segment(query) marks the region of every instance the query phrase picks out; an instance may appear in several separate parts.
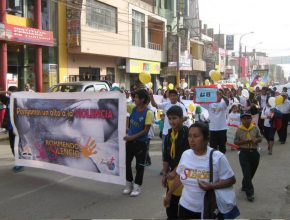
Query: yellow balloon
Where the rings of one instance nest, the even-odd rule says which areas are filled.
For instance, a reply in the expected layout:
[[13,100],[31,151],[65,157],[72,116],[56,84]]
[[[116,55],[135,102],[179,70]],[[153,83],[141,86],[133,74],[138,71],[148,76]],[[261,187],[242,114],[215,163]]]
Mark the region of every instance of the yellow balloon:
[[190,112],[194,112],[195,108],[194,104],[192,102],[189,106],[189,108]]
[[247,83],[245,84],[248,89],[250,87],[249,83]]
[[275,99],[276,106],[279,105],[283,104],[284,98],[280,95],[278,96],[276,96]]
[[150,73],[142,72],[139,74],[139,79],[141,83],[146,84],[150,82],[151,82],[151,77]]
[[250,87],[249,90],[252,94],[254,91],[254,87]]
[[174,89],[174,86],[171,82],[168,86],[169,89],[172,90]]
[[205,85],[209,85],[210,83],[210,82],[207,78],[205,81]]
[[263,88],[265,86],[265,82],[260,82],[260,84]]
[[211,75],[211,79],[214,81],[219,81],[221,78],[221,73],[218,71],[214,71]]
[[162,86],[160,84],[158,88],[161,89],[162,89]]

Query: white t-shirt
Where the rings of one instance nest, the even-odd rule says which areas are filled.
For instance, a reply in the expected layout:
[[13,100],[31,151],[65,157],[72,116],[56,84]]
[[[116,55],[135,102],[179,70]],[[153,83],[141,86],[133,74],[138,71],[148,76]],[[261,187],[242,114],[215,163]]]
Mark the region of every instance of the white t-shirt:
[[240,113],[235,113],[231,112],[228,116],[228,125],[231,125],[240,126],[241,121],[240,118]]
[[263,95],[259,96],[261,97],[261,108],[264,109],[262,108],[266,107],[267,103],[267,95]]
[[270,110],[272,109],[268,106],[265,107],[264,107],[261,113],[261,118],[264,119],[264,126],[267,127],[271,127],[270,123],[270,119],[266,117],[272,112]]
[[[195,212],[202,212],[203,208],[203,203],[204,199],[205,191],[198,186],[198,179],[209,183],[209,156],[212,149],[213,148],[207,147],[207,154],[200,156],[196,155],[192,149],[187,150],[183,153],[180,161],[176,171],[179,176],[182,183],[184,187],[182,193],[180,200],[180,205],[189,210]],[[230,178],[234,176],[234,173],[227,160],[224,154],[216,150],[213,154],[213,182],[217,182],[221,180],[225,180]]]
[[168,129],[172,128],[171,127],[169,123],[169,122],[168,118],[166,114],[167,110],[173,106],[178,106],[182,108],[183,112],[183,117],[187,117],[187,112],[185,107],[182,103],[178,102],[175,104],[170,103],[172,102],[166,102],[164,103],[158,104],[158,109],[162,109],[164,111],[165,117],[164,122],[163,135],[167,135],[168,133]]
[[209,127],[210,131],[214,131],[227,130],[227,118],[226,120],[227,112],[227,106],[224,100],[222,100],[222,101],[218,103],[214,103],[210,104],[208,109],[209,113],[209,121],[210,119]]

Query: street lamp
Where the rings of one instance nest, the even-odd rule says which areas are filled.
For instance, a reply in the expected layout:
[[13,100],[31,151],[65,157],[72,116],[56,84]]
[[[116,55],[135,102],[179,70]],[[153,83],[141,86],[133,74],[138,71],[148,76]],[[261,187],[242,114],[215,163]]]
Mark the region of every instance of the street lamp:
[[249,32],[241,35],[239,42],[239,58],[238,63],[239,61],[238,75],[238,79],[242,78],[241,77],[242,72],[241,69],[241,64],[242,50],[242,46],[241,42],[243,37],[250,34],[252,34],[255,32],[251,31],[253,32]]

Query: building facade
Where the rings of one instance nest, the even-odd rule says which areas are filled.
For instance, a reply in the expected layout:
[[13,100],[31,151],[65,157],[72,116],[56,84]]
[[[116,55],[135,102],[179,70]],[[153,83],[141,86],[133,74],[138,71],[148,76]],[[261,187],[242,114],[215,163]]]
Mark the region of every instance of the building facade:
[[154,87],[159,86],[159,82],[160,66],[162,62],[166,62],[166,46],[165,42],[166,30],[166,19],[158,15],[154,14],[154,2],[146,1],[120,0],[111,1],[111,0],[80,0],[76,1],[68,1],[66,17],[67,19],[67,26],[68,66],[67,75],[63,75],[62,81],[93,80],[109,80],[113,82],[119,83],[121,87],[129,87],[138,82],[138,74],[144,71],[151,74]]
[[55,1],[43,0],[3,0],[0,4],[1,15],[0,18],[1,31],[0,38],[0,85],[2,90],[6,90],[9,86],[13,85],[17,86],[23,90],[25,83],[29,83],[36,91],[43,91],[53,82],[57,82],[58,60],[58,39],[57,4]]

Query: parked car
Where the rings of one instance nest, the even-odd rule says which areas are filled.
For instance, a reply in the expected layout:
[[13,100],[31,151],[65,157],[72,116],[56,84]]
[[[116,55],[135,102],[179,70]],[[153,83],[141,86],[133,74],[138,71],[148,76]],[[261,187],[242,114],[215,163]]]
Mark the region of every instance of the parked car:
[[63,83],[59,83],[49,88],[48,92],[98,92],[102,89],[104,89],[108,91],[110,91],[111,87],[112,86],[110,82],[106,81],[79,81],[77,82],[71,82]]

